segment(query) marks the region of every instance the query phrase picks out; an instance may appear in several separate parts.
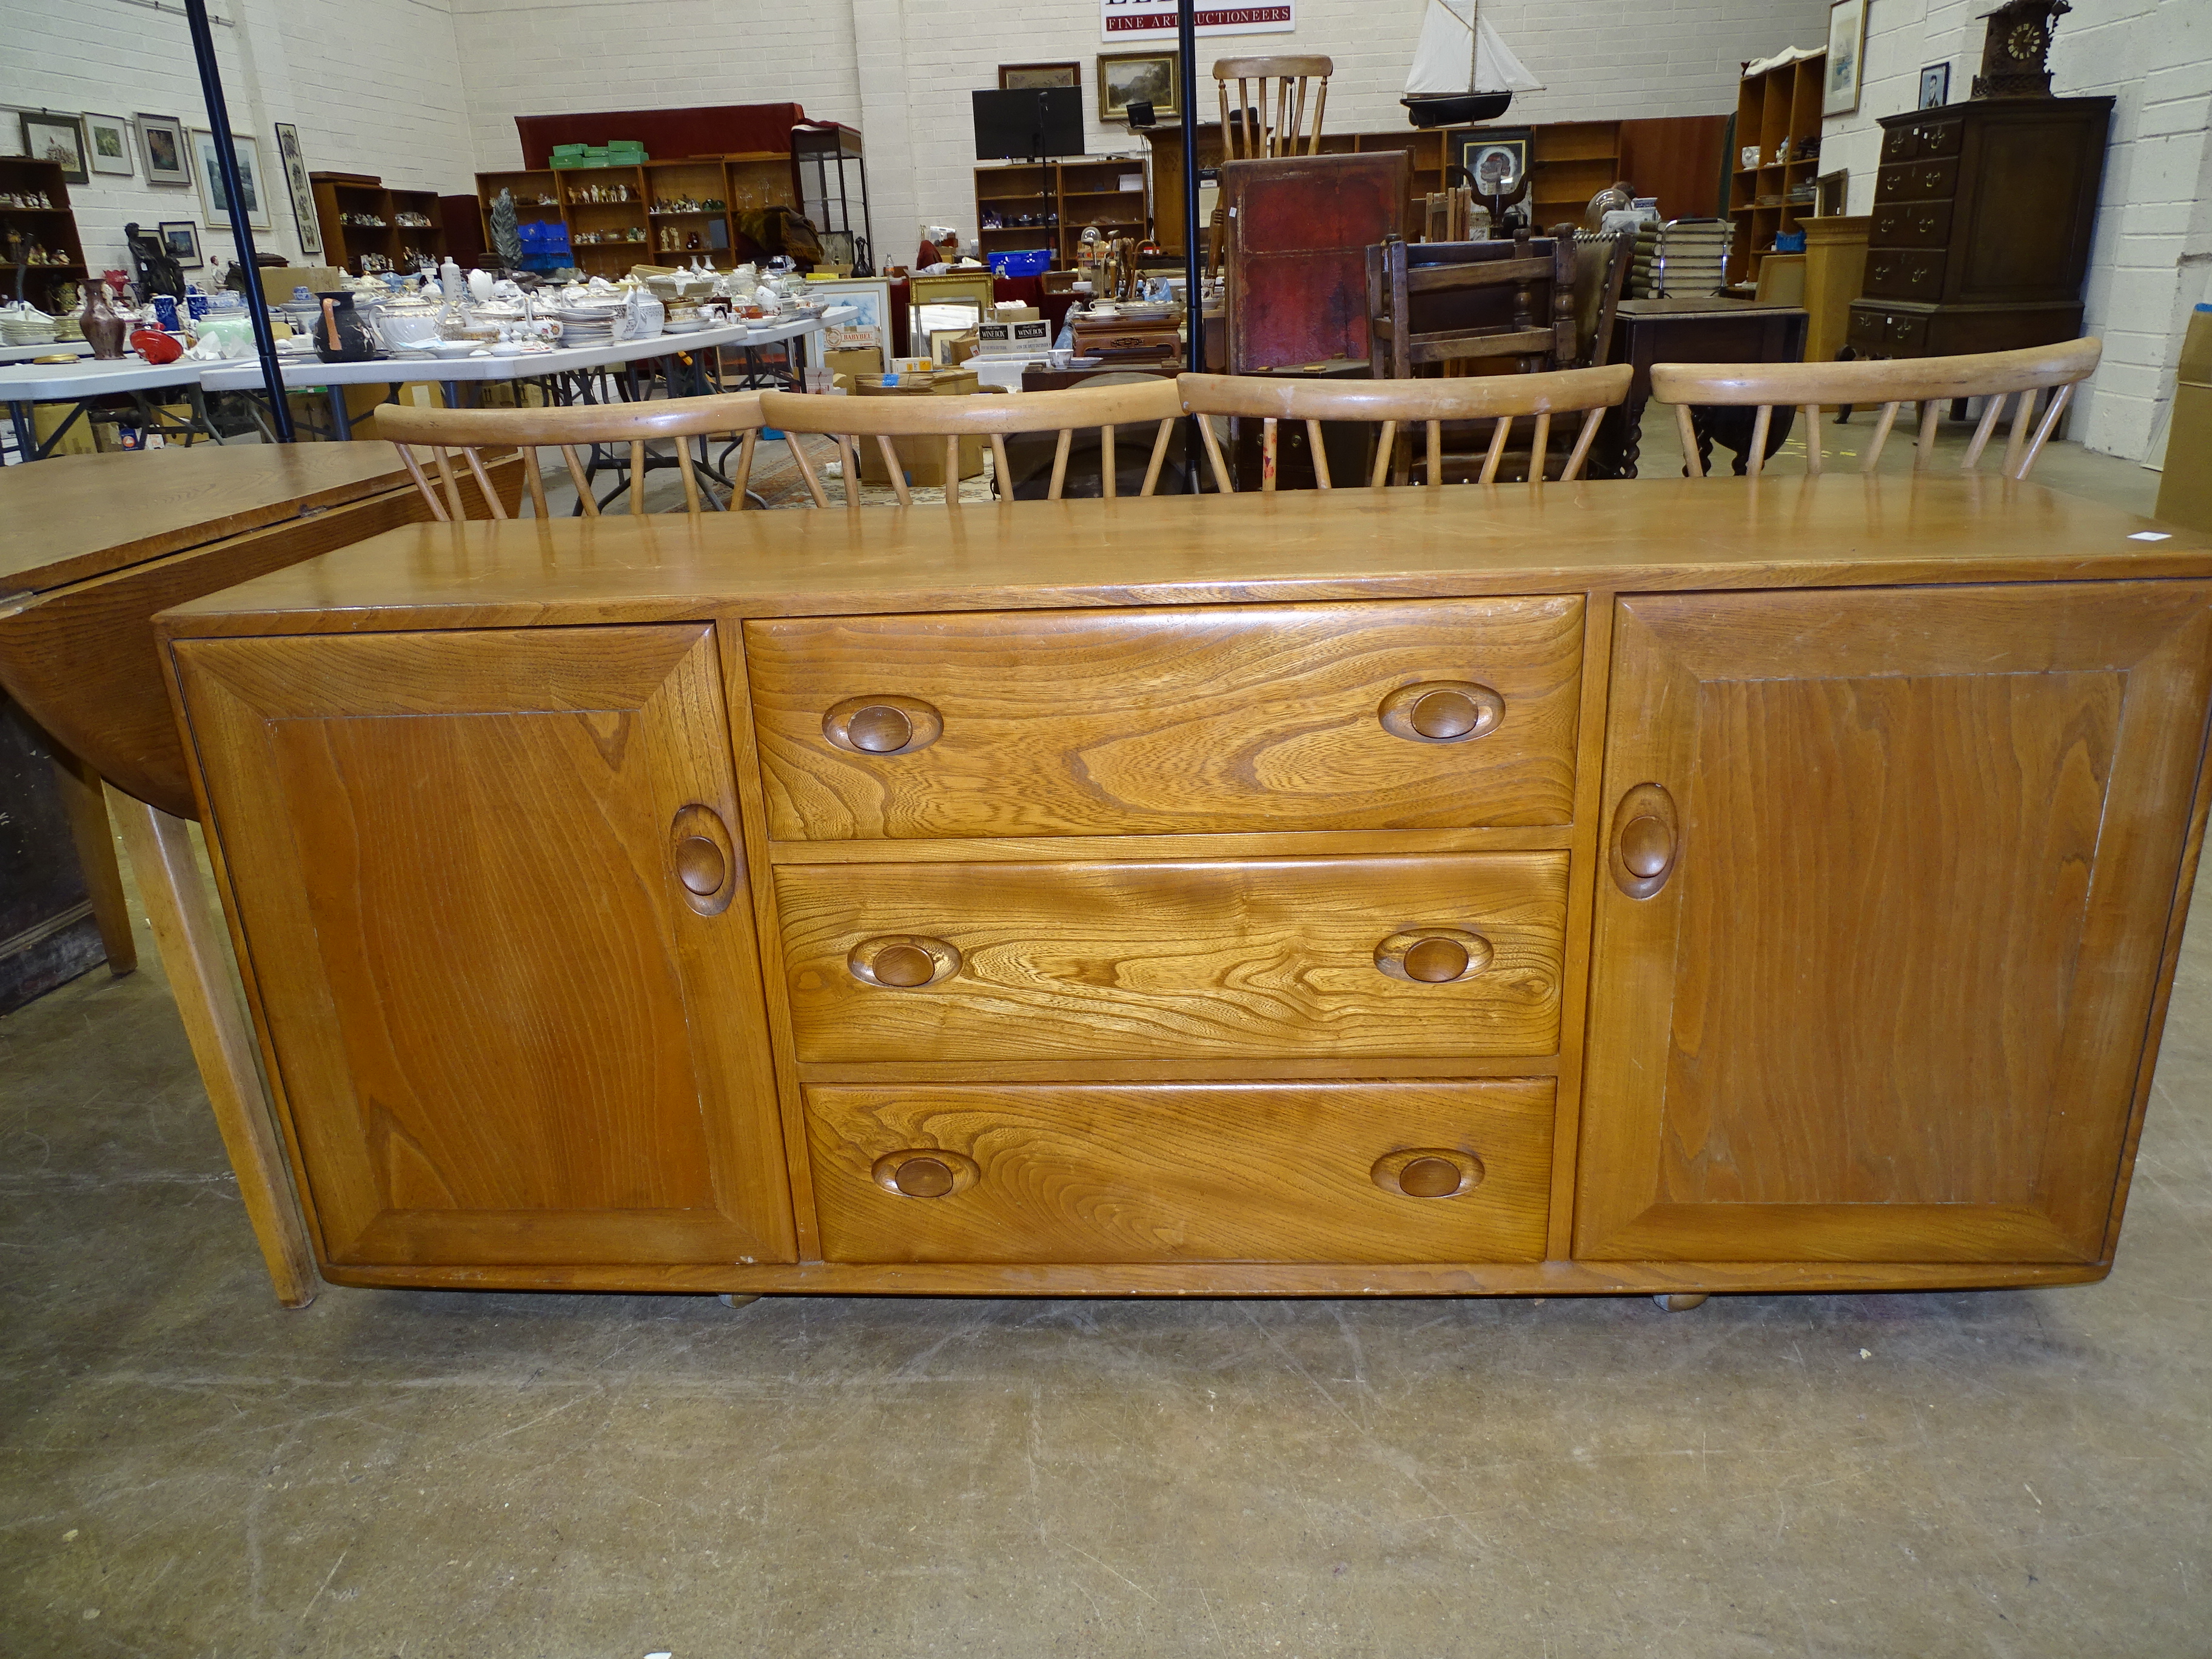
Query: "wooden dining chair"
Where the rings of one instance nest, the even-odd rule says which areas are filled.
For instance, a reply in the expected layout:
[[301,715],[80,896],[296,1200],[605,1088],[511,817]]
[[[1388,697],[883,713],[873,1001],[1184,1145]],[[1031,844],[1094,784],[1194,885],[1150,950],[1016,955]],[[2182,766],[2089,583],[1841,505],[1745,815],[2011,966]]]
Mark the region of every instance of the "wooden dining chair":
[[[762,414],[768,424],[788,433],[830,436],[840,452],[846,506],[855,510],[861,507],[860,440],[874,440],[900,507],[914,502],[896,439],[938,438],[945,441],[945,505],[958,509],[959,447],[964,438],[988,438],[1001,501],[1012,500],[1012,471],[1005,441],[1009,435],[1056,432],[1058,439],[1046,500],[1061,500],[1074,433],[1093,427],[1100,431],[1103,495],[1117,496],[1116,434],[1122,426],[1152,424],[1152,446],[1139,495],[1154,495],[1182,406],[1176,382],[1162,377],[1107,387],[1020,393],[983,393],[915,398],[865,398],[767,392],[761,394]],[[791,450],[816,506],[827,507],[829,495],[803,447],[794,441]]]
[[[1316,55],[1237,58],[1218,60],[1213,65],[1227,159],[1265,159],[1317,153],[1333,64],[1329,57]],[[1306,125],[1309,90],[1313,92],[1310,128]],[[1232,80],[1237,88],[1232,112],[1229,87]],[[1268,110],[1271,81],[1274,86],[1273,116]],[[1257,102],[1251,94],[1256,82]]]
[[1578,356],[1576,307],[1577,246],[1573,236],[1532,237],[1524,229],[1510,238],[1447,244],[1409,244],[1395,236],[1366,250],[1371,373],[1376,378],[1410,378],[1421,368],[1471,359],[1513,357],[1525,373],[1573,367]]
[[[1261,493],[1273,493],[1277,486],[1279,422],[1304,422],[1320,489],[1334,489],[1320,429],[1322,422],[1380,422],[1369,487],[1381,489],[1407,471],[1393,465],[1401,429],[1425,424],[1426,441],[1425,483],[1440,489],[1444,480],[1443,433],[1447,422],[1491,419],[1496,425],[1477,483],[1492,485],[1497,479],[1515,417],[1534,416],[1534,434],[1527,477],[1533,481],[1544,477],[1553,416],[1582,411],[1583,419],[1559,481],[1574,482],[1583,465],[1604,410],[1622,402],[1633,374],[1630,365],[1551,373],[1413,380],[1361,380],[1184,374],[1178,380],[1183,411],[1195,416],[1257,418],[1262,422]],[[1200,434],[1219,490],[1231,494],[1236,487],[1210,420],[1200,420]]]
[[[743,506],[762,428],[761,393],[738,392],[714,396],[544,408],[445,409],[405,404],[381,405],[375,415],[378,434],[391,441],[437,520],[465,519],[465,514],[453,458],[458,452],[495,519],[508,517],[485,471],[483,453],[520,449],[526,488],[537,517],[550,517],[537,450],[541,447],[559,448],[585,517],[602,515],[579,446],[628,446],[630,514],[643,515],[647,443],[675,439],[688,513],[699,514],[705,506],[690,441],[698,438],[730,437],[742,441],[731,504]],[[444,499],[413,451],[417,446],[429,450]]]
[[[2095,370],[2101,355],[2101,340],[2086,337],[2037,348],[1978,355],[1844,362],[1707,364],[1654,363],[1650,375],[1653,398],[1674,406],[1691,477],[1705,476],[1692,410],[1696,406],[1756,407],[1753,433],[1743,459],[1747,476],[1758,477],[1762,470],[1774,408],[1796,408],[1805,418],[1808,474],[1817,475],[1824,470],[1819,416],[1823,404],[1882,404],[1859,470],[1873,472],[1902,405],[1911,402],[1922,405],[1914,470],[1930,465],[1942,407],[1952,399],[1982,396],[1988,400],[1960,465],[1963,471],[1976,470],[2008,397],[2015,401],[2002,471],[2010,480],[2027,477],[2079,383]],[[2046,391],[2053,394],[2039,423],[2032,421],[2036,396]]]

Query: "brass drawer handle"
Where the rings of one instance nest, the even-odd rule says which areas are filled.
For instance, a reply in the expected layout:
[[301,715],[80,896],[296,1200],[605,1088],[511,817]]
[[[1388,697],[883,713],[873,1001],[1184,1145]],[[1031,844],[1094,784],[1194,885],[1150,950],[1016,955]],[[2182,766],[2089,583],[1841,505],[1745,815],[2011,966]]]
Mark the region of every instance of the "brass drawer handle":
[[1388,1193],[1419,1199],[1449,1199],[1465,1194],[1483,1181],[1486,1172],[1482,1161],[1474,1154],[1455,1149],[1409,1148],[1389,1152],[1375,1163],[1370,1175],[1376,1184]]
[[848,954],[848,966],[854,976],[866,983],[890,988],[917,988],[942,981],[957,972],[962,963],[958,949],[943,940],[918,936],[881,936],[860,941]]
[[1486,969],[1495,957],[1492,942],[1478,934],[1459,929],[1434,927],[1401,931],[1388,937],[1376,945],[1373,959],[1377,969],[1388,975],[1422,984],[1447,984],[1471,979]]
[[975,1185],[980,1173],[973,1160],[960,1153],[934,1148],[901,1150],[878,1159],[872,1167],[872,1177],[884,1190],[902,1197],[932,1199],[951,1195]]
[[1637,784],[1624,794],[1613,814],[1608,861],[1615,883],[1629,898],[1642,900],[1656,895],[1666,884],[1680,860],[1680,836],[1678,813],[1668,793],[1656,783]]
[[1480,738],[1498,729],[1504,715],[1504,698],[1492,688],[1473,682],[1437,681],[1407,686],[1390,693],[1380,706],[1376,715],[1384,730],[1407,740],[1427,743],[1455,743]]
[[938,709],[917,699],[889,694],[849,698],[835,704],[823,716],[823,731],[831,746],[850,752],[887,757],[913,753],[934,743],[943,732],[943,719]]
[[672,866],[685,902],[698,915],[711,916],[726,910],[734,895],[741,866],[733,842],[720,816],[707,806],[692,803],[678,810],[672,822],[670,849]]

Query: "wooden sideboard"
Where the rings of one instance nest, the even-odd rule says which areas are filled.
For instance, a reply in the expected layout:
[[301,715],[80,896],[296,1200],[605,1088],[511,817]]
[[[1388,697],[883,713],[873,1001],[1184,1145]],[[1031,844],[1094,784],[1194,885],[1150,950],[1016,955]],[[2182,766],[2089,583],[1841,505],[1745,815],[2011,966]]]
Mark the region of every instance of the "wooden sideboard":
[[2212,538],[2134,540],[2145,520],[1998,477],[1845,476],[925,508],[416,526],[178,607],[159,623],[255,1020],[323,1274],[339,1284],[813,1292],[1461,1294],[1979,1286],[2095,1280],[2112,1262],[2202,832],[2212,675]]

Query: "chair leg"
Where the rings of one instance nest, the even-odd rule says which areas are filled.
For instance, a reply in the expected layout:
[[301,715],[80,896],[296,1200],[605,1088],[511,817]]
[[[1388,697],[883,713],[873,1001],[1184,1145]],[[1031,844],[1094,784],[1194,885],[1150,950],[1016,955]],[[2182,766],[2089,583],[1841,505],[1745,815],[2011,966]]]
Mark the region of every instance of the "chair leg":
[[185,822],[117,792],[110,798],[181,1018],[240,1188],[240,1194],[282,1306],[302,1309],[315,1298],[319,1279],[268,1097],[258,1070],[252,1038],[222,945],[221,927],[208,901]]
[[118,977],[134,971],[137,959],[101,781],[79,757],[57,745],[52,760],[60,793],[111,974]]

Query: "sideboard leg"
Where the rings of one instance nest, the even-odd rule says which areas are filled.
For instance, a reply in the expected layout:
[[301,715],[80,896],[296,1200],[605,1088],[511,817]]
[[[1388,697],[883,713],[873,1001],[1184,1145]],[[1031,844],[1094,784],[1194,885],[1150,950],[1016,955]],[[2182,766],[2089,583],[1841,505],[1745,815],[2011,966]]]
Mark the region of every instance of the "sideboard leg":
[[1671,1312],[1687,1311],[1701,1306],[1707,1301],[1710,1293],[1696,1292],[1678,1292],[1656,1294],[1653,1300],[1662,1310]]
[[137,963],[101,780],[75,754],[56,749],[53,767],[111,975],[120,977],[133,971]]
[[163,964],[247,1212],[281,1305],[302,1309],[314,1299],[319,1282],[267,1095],[257,1066],[253,1039],[229,972],[220,930],[201,878],[186,822],[113,790],[110,805],[137,880]]
[[758,1295],[751,1294],[721,1293],[718,1298],[725,1306],[733,1309],[744,1307],[761,1299]]

